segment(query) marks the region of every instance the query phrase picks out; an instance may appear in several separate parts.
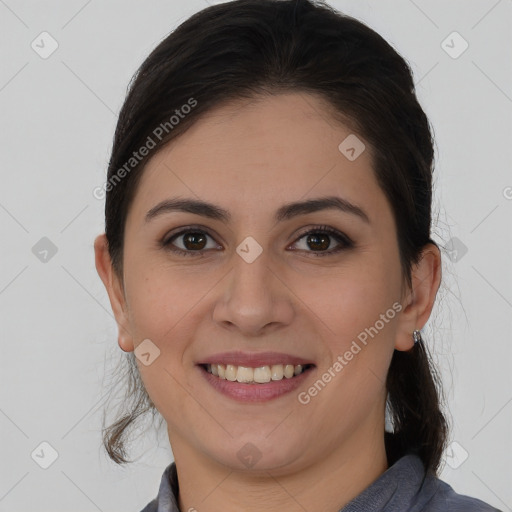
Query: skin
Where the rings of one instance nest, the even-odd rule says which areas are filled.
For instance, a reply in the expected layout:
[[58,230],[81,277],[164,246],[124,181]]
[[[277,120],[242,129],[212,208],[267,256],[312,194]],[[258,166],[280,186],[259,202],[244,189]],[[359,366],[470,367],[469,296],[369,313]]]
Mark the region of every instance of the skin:
[[[246,102],[229,103],[210,112],[149,161],[127,217],[122,278],[113,271],[104,234],[95,239],[96,268],[105,285],[119,329],[119,347],[131,352],[145,339],[150,339],[162,352],[148,367],[137,360],[143,382],[155,406],[166,420],[180,484],[179,506],[182,511],[282,511],[335,512],[364,490],[388,468],[384,445],[385,379],[394,350],[408,350],[413,346],[412,331],[423,327],[429,318],[441,278],[441,261],[438,247],[426,245],[420,263],[412,269],[412,290],[406,286],[401,271],[395,225],[391,209],[373,174],[370,144],[356,160],[350,162],[337,147],[351,132],[347,126],[334,122],[321,100],[309,94],[288,93]],[[296,391],[265,403],[242,404],[220,394],[206,382],[195,363],[213,353],[235,350],[258,352],[273,350],[310,358],[317,365],[299,391],[306,390],[345,352],[361,332],[375,323],[397,301],[404,308],[306,405],[299,403]],[[331,209],[314,212],[276,223],[273,213],[285,203],[333,195],[341,196],[362,208],[369,217],[369,224],[353,214]],[[146,223],[145,214],[160,201],[177,196],[209,201],[229,211],[233,219],[228,223],[185,212],[168,212]],[[160,239],[192,224],[200,224],[210,235],[202,257],[177,255],[159,245]],[[307,242],[306,232],[324,224],[345,234],[354,242],[354,247],[319,257],[317,247]],[[250,265],[235,250],[247,236],[253,236],[264,252]],[[254,444],[262,458],[248,469],[236,455],[246,443]],[[180,236],[173,241],[176,247],[193,252],[195,247]],[[327,251],[341,245],[333,237]]]

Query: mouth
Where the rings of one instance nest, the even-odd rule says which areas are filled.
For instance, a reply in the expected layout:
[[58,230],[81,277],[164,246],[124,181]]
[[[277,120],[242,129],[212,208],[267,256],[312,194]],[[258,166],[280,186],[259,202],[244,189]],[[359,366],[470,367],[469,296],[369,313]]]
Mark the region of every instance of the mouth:
[[209,387],[222,396],[227,397],[240,403],[260,403],[269,401],[290,394],[304,384],[314,372],[316,365],[308,360],[288,354],[272,352],[258,353],[231,352],[212,355],[207,359],[196,363],[196,365]]
[[212,363],[214,364],[201,364],[199,365],[204,371],[221,380],[256,385],[260,385],[295,378],[314,368],[314,364],[280,364],[264,365],[256,367],[228,364]]
[[295,355],[272,351],[257,352],[232,351],[209,355],[202,360],[196,362],[197,367],[210,388],[224,396],[239,402],[248,403],[265,402],[291,393],[304,383],[314,372],[316,366],[312,361]]

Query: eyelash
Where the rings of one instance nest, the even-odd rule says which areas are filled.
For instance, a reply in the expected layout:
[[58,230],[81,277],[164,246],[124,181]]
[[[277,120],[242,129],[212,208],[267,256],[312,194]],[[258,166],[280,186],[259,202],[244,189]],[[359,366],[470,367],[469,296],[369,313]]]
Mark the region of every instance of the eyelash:
[[[341,244],[338,248],[325,251],[305,251],[310,252],[316,257],[322,257],[336,254],[344,250],[349,249],[354,247],[354,244],[350,238],[342,233],[328,226],[322,225],[321,226],[317,226],[301,234],[296,241],[300,240],[306,236],[312,234],[325,234],[331,236],[336,241]],[[189,233],[194,233],[203,234],[213,238],[208,232],[203,229],[190,226],[188,228],[184,229],[168,238],[163,240],[161,244],[165,249],[179,255],[187,256],[204,257],[204,250],[191,251],[193,250],[186,251],[172,246],[171,242],[183,235]]]

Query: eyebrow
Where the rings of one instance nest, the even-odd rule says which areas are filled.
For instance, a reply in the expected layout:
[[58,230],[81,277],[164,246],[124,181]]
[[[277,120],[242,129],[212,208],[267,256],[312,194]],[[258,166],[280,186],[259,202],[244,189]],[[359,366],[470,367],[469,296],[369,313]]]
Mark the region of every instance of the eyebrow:
[[[362,208],[340,197],[333,196],[318,198],[284,204],[275,212],[275,221],[280,222],[291,219],[297,216],[324,210],[334,209],[357,216],[370,225],[369,217]],[[231,214],[226,210],[214,204],[199,200],[186,198],[170,198],[159,203],[148,211],[145,217],[146,223],[165,213],[174,212],[186,212],[229,223],[231,219]]]

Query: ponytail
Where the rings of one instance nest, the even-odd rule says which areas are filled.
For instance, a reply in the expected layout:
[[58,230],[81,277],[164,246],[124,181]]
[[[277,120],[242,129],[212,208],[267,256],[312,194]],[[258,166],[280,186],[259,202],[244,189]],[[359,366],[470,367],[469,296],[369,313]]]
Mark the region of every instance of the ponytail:
[[393,426],[393,433],[386,432],[385,440],[388,464],[392,465],[398,458],[409,453],[416,453],[422,460],[426,470],[436,474],[438,470],[447,439],[448,427],[446,420],[441,410],[440,394],[441,390],[440,379],[431,359],[424,339],[407,351],[394,351],[387,377],[388,403],[391,414],[391,422]]

